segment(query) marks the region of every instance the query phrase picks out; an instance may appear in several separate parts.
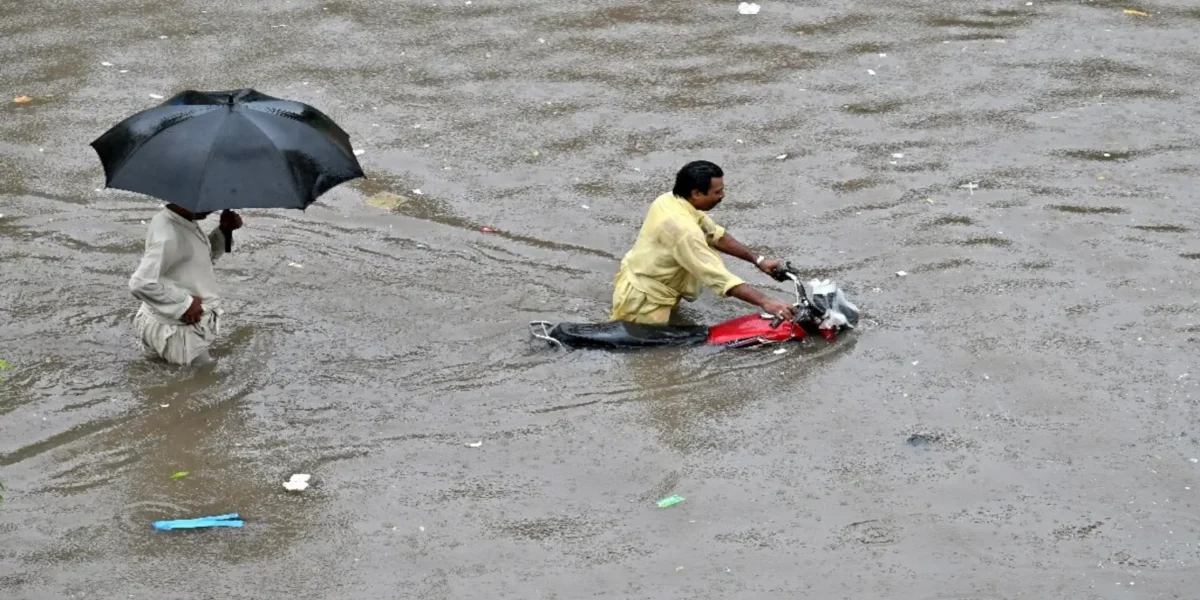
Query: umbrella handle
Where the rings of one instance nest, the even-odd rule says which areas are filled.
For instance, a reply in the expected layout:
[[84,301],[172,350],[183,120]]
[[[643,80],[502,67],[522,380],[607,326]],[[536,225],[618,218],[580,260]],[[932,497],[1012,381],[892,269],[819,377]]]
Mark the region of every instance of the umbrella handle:
[[[232,252],[232,241],[233,243],[232,234],[232,229],[227,231],[223,231],[224,244],[225,248],[224,249],[226,253]],[[221,213],[224,214],[232,212],[231,210],[227,209]]]

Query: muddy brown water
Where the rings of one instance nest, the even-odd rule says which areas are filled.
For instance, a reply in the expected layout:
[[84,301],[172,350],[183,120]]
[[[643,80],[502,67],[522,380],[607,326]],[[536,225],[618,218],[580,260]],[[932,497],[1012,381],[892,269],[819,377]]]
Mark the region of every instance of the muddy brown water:
[[[0,357],[9,363],[0,397],[0,598],[880,598],[918,600],[1194,598],[1200,575],[1200,444],[1197,440],[1198,312],[1196,33],[1200,12],[1186,1],[762,1],[759,15],[738,16],[735,2],[336,1],[164,2],[33,0],[0,6]],[[179,90],[248,87],[317,104],[350,131],[370,178],[335,190],[306,212],[248,211],[237,249],[218,266],[229,312],[214,371],[177,370],[141,359],[128,324],[136,305],[126,290],[154,201],[103,188],[102,169],[86,144],[119,119]],[[529,341],[526,322],[603,319],[612,276],[648,205],[686,160],[709,158],[726,167],[729,198],[713,215],[749,245],[841,282],[870,323],[840,341],[752,351],[558,352]],[[245,529],[159,533],[151,521],[239,511]],[[749,310],[707,294],[684,314],[711,323]],[[280,484],[297,471],[314,475],[308,491],[289,495]],[[785,289],[732,262],[733,270],[783,297]],[[367,202],[383,192],[408,198],[387,211]],[[653,503],[671,493],[687,500],[665,510]]]

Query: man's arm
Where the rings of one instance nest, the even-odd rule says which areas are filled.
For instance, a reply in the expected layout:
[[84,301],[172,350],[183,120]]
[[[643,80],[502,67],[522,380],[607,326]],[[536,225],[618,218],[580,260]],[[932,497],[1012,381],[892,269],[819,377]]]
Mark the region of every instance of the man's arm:
[[227,250],[232,248],[232,232],[227,233],[220,226],[212,230],[208,236],[210,248],[210,260],[214,263],[225,254]]
[[174,256],[173,245],[168,237],[161,232],[151,231],[147,237],[144,254],[139,265],[129,280],[128,286],[132,295],[157,311],[174,319],[181,319],[192,306],[195,300],[188,292],[159,278],[163,270],[169,268]]
[[726,233],[713,244],[713,247],[722,252],[756,265],[763,272],[769,274],[780,265],[780,261],[772,259],[768,259],[764,258],[761,263],[757,262],[759,256],[746,247],[731,235]]
[[795,318],[795,308],[785,302],[769,297],[747,284],[743,283],[729,290],[728,295],[760,307],[765,311],[787,322]]
[[703,284],[722,296],[731,296],[762,308],[763,310],[787,320],[795,317],[794,308],[784,302],[770,298],[747,284],[727,270],[714,250],[702,239],[697,236],[686,236],[676,243],[674,254],[677,261]]

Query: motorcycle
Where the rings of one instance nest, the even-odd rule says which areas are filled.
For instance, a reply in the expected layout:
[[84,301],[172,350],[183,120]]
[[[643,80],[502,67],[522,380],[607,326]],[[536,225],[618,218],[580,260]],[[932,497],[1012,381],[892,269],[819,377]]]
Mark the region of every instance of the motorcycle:
[[778,281],[792,281],[795,287],[795,318],[787,322],[768,313],[747,314],[709,327],[696,325],[649,325],[618,321],[595,323],[560,323],[556,325],[546,321],[533,321],[528,324],[531,335],[561,349],[580,349],[584,348],[617,349],[703,345],[744,348],[804,339],[810,335],[818,335],[831,342],[840,334],[857,326],[860,311],[834,282],[827,279],[802,282],[796,269],[789,262],[775,269],[771,274]]

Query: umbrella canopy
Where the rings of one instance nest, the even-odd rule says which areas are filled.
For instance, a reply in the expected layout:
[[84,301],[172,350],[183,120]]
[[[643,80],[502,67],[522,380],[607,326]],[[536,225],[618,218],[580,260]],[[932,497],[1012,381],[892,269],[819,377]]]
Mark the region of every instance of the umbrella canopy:
[[322,112],[304,103],[275,98],[250,89],[208,92],[188,90],[122,121],[91,143],[104,167],[107,187],[151,195],[195,213],[244,208],[294,208],[302,210],[327,191],[344,182],[365,176],[351,148],[348,134]]

